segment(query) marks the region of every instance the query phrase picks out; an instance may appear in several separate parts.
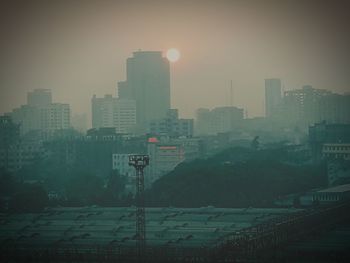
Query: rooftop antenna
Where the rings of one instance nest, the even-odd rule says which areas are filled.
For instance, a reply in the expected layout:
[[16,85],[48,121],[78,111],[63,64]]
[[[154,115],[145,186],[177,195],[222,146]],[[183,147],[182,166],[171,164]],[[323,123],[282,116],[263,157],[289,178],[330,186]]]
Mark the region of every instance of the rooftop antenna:
[[233,104],[233,83],[231,79],[230,81],[230,105],[232,108]]

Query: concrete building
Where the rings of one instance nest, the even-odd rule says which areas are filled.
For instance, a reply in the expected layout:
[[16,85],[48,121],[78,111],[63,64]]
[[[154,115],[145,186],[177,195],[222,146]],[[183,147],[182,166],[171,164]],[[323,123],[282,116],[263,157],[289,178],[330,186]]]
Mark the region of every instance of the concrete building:
[[291,90],[285,92],[281,109],[282,120],[286,123],[296,125],[300,125],[305,127],[312,124],[324,121],[331,124],[350,124],[350,94],[335,94],[330,91],[321,89],[314,89],[311,85],[307,85],[299,89]]
[[178,110],[176,109],[170,109],[167,113],[166,117],[162,119],[158,120],[150,121],[149,126],[149,132],[154,135],[166,135],[172,137],[178,137],[182,136],[187,137],[192,137],[193,135],[193,126],[194,120],[192,119],[179,119],[178,114]]
[[149,186],[155,181],[167,173],[171,171],[179,164],[185,160],[185,155],[183,146],[175,143],[166,143],[158,141],[156,138],[149,138],[148,143],[147,152],[149,156],[150,160],[149,166],[145,168],[146,176],[146,185]]
[[242,121],[244,117],[243,109],[232,106],[228,107],[217,107],[211,110],[205,109],[197,109],[196,130],[196,135],[214,135],[218,133],[223,133],[232,131]]
[[313,203],[315,203],[321,205],[327,205],[332,204],[338,202],[350,200],[350,184],[344,184],[346,185],[341,185],[333,187],[318,191],[312,193],[312,197]]
[[317,161],[322,158],[322,152],[324,144],[334,143],[339,144],[350,143],[350,124],[327,124],[326,122],[322,122],[309,127],[309,142],[311,149],[311,153],[314,160]]
[[292,90],[284,92],[284,115],[286,121],[292,123],[296,123],[304,125],[310,125],[322,121],[321,116],[321,110],[322,106],[320,102],[322,98],[328,96],[332,93],[326,90],[316,89],[309,85],[305,85],[300,89]]
[[327,171],[328,185],[333,186],[350,182],[350,143],[324,143],[322,149],[322,157],[326,160],[327,166]]
[[27,93],[27,105],[37,107],[43,107],[48,105],[52,103],[52,97],[51,90],[47,89],[36,89],[32,91]]
[[24,166],[29,165],[39,159],[44,158],[47,152],[44,149],[42,141],[38,140],[28,140],[20,138],[20,129],[19,124],[15,124],[9,116],[0,116],[0,169],[2,167],[11,172],[16,172]]
[[161,119],[165,117],[167,112],[170,108],[170,70],[169,61],[163,57],[161,51],[138,51],[133,53],[133,57],[127,59],[127,77],[126,81],[118,83],[118,93],[121,98],[134,99],[136,103],[137,114],[136,115],[137,124],[139,128],[144,130],[148,128],[148,123],[153,120]]
[[281,80],[279,79],[265,79],[265,116],[268,118],[274,118],[278,115],[279,111],[279,106],[280,108],[282,100],[281,93]]
[[13,120],[16,123],[20,125],[20,134],[22,135],[26,134],[30,131],[39,130],[41,129],[40,116],[40,111],[38,107],[26,105],[23,105],[18,108],[14,109],[13,110],[9,115]]
[[144,154],[146,153],[147,149],[145,138],[135,137],[125,138],[123,135],[116,133],[116,128],[112,128],[88,129],[86,136],[71,138],[52,140],[45,142],[45,147],[50,151],[51,155],[55,162],[67,166],[76,167],[74,168],[88,170],[94,174],[107,179],[113,169],[113,154],[139,153]]
[[214,129],[215,133],[220,133],[232,131],[237,123],[243,120],[244,116],[243,109],[231,106],[232,107],[217,107],[215,108],[211,111],[212,115],[212,126]]
[[350,124],[350,94],[346,95],[336,94],[332,93],[325,96],[320,97],[319,102],[319,112],[318,116],[319,120],[323,121],[327,121],[327,123],[340,124]]
[[17,143],[19,141],[20,133],[19,125],[14,123],[11,118],[10,116],[0,116],[0,167],[3,167],[8,170],[9,166],[10,150],[13,144]]
[[13,119],[9,116],[0,116],[0,146],[3,147],[19,140],[20,133],[19,130],[19,125],[14,123],[12,120]]
[[[30,165],[37,161],[46,157],[48,153],[44,147],[42,141],[37,141],[26,140],[22,141],[19,141],[15,143],[10,145],[6,154],[3,149],[0,149],[0,167],[6,167],[7,165],[7,170],[12,171],[10,172],[15,172],[21,169],[22,167]],[[6,159],[5,153],[7,156],[7,164],[5,163]]]
[[126,133],[130,132],[136,124],[136,104],[134,100],[128,99],[124,99],[112,97],[112,95],[105,95],[104,98],[98,98],[94,95],[92,99],[92,127],[95,128],[114,127],[118,133]]
[[181,146],[184,152],[184,160],[187,161],[191,161],[200,157],[204,156],[204,143],[202,139],[200,138],[192,137],[190,138],[181,137],[173,139],[172,138],[171,142],[177,145]]
[[211,133],[211,127],[210,122],[211,124],[211,118],[210,109],[204,108],[200,108],[196,110],[195,130],[195,134],[198,135],[207,135]]
[[27,105],[23,105],[15,109],[10,113],[7,114],[12,118],[14,122],[20,125],[20,132],[22,136],[32,131],[41,131],[45,138],[49,138],[53,134],[58,131],[69,129],[71,128],[70,123],[70,108],[69,104],[59,103],[52,103],[51,91],[47,89],[37,89],[27,94]]
[[70,127],[70,109],[69,104],[56,103],[52,103],[40,108],[40,128],[43,130],[52,131],[65,129],[69,129]]
[[325,158],[336,159],[350,160],[350,143],[324,143],[323,146],[322,153]]

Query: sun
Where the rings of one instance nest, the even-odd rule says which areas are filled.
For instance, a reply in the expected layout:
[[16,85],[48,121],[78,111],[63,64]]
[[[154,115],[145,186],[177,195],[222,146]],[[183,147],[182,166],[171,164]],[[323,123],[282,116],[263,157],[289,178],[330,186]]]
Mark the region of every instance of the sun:
[[170,48],[172,49],[167,50],[166,56],[169,61],[172,62],[177,62],[175,61],[179,60],[180,56],[180,52],[176,49],[174,48]]

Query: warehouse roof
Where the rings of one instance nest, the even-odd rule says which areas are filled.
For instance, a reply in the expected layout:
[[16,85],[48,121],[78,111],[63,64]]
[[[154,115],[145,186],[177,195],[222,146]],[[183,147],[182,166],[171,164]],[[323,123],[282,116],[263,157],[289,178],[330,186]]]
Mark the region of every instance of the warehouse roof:
[[[80,207],[82,208],[62,208],[48,209],[42,213],[0,214],[0,246],[15,244],[20,247],[27,247],[36,246],[43,247],[58,246],[78,248],[85,245],[108,246],[134,246],[136,241],[135,234],[135,207],[121,208]],[[146,208],[147,246],[154,246],[159,247],[163,246],[202,247],[213,246],[225,236],[240,230],[272,219],[283,215],[301,211],[297,209],[278,209],[274,208],[268,209],[249,208],[243,209],[225,209],[209,207],[202,208]]]

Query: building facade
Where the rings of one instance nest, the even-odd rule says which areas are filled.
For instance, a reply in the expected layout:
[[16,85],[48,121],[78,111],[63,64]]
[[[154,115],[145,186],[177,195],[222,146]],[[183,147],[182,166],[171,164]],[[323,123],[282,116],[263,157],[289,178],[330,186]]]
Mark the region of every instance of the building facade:
[[166,117],[162,119],[158,120],[150,121],[149,126],[149,132],[154,135],[164,135],[172,137],[192,137],[193,135],[193,126],[194,120],[192,119],[179,119],[178,114],[178,110],[176,109],[170,109],[167,113]]
[[316,89],[309,85],[305,85],[300,89],[291,90],[284,93],[284,116],[286,121],[303,125],[310,125],[324,120],[321,117],[321,109],[322,107],[321,100],[325,98],[331,94],[331,92],[326,90]]
[[57,103],[51,103],[39,109],[40,111],[40,129],[48,131],[52,131],[65,129],[69,129],[70,127],[70,109],[69,104]]
[[228,107],[217,107],[211,110],[207,109],[198,109],[196,113],[196,135],[214,135],[219,133],[223,133],[232,131],[244,118],[244,113],[242,109],[232,106]]
[[118,83],[118,94],[120,98],[132,99],[136,101],[136,121],[139,128],[145,130],[147,128],[150,121],[164,118],[166,116],[166,112],[170,109],[170,68],[169,61],[163,57],[161,51],[138,51],[133,53],[133,57],[127,59],[127,77],[126,81]]
[[134,100],[128,99],[124,99],[112,97],[112,95],[107,95],[103,98],[98,98],[94,95],[92,99],[92,128],[101,128],[114,127],[118,133],[127,133],[131,131],[136,124],[136,104]]
[[8,114],[12,118],[14,122],[20,125],[20,132],[22,136],[32,131],[41,131],[43,135],[48,138],[53,134],[59,131],[66,130],[71,128],[70,122],[70,118],[71,114],[69,104],[63,103],[52,103],[51,91],[47,89],[38,89],[28,93],[27,98],[27,104],[15,109]]
[[147,186],[150,186],[151,184],[162,176],[171,171],[179,164],[185,160],[185,155],[183,146],[176,143],[168,142],[161,142],[154,138],[150,138],[148,141],[147,152],[149,156],[150,160],[149,165],[145,170],[146,174],[145,181]]
[[322,149],[322,153],[323,157],[326,161],[327,167],[327,177],[329,186],[333,186],[350,182],[350,143],[324,143]]
[[282,99],[281,92],[281,80],[279,79],[265,79],[265,116],[268,118],[273,118],[277,116],[278,114]]

